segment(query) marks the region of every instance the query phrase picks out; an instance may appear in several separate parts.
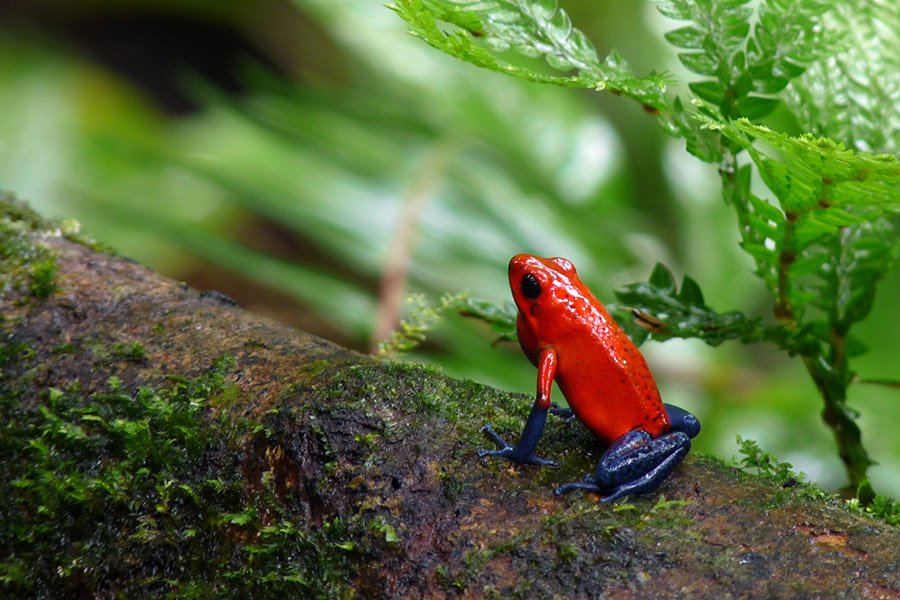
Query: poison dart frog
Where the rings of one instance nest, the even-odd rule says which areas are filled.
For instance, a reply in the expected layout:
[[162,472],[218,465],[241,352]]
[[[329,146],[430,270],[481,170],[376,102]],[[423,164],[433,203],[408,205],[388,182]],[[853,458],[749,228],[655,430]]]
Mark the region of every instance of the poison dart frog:
[[[564,417],[574,416],[607,446],[594,473],[580,481],[560,486],[553,491],[558,496],[575,489],[596,492],[605,501],[653,491],[673,470],[690,450],[692,438],[700,432],[700,423],[694,415],[678,407],[663,403],[645,359],[603,306],[580,280],[572,263],[565,258],[543,258],[521,253],[509,261],[509,283],[518,310],[517,333],[522,350],[538,370],[536,397],[518,444],[511,446],[486,423],[482,430],[499,448],[495,450],[479,449],[478,456],[499,456],[516,463],[556,466],[556,462],[535,456],[535,449],[543,431],[548,412]],[[551,402],[551,388],[555,379],[571,409],[561,409]]]

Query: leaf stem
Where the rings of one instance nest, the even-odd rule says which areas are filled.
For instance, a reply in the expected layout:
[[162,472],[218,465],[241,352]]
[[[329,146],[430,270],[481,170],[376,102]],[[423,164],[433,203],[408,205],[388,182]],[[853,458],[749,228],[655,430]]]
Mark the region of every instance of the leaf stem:
[[790,286],[789,269],[796,259],[796,254],[792,248],[795,230],[795,224],[798,218],[796,213],[787,210],[785,214],[785,223],[784,234],[780,244],[781,250],[778,257],[776,301],[773,307],[773,314],[777,320],[792,330],[797,330],[797,320],[790,299],[789,290]]

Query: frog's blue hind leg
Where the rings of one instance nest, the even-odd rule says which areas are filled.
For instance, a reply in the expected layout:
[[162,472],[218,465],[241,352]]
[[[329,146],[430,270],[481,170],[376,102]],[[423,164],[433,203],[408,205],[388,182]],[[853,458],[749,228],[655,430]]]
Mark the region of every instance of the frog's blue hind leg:
[[602,501],[611,501],[624,496],[651,492],[670,474],[688,452],[691,446],[690,438],[695,436],[700,430],[700,423],[693,414],[668,404],[666,408],[673,426],[669,432],[657,438],[642,430],[634,430],[617,439],[604,453],[599,462],[595,475],[586,477],[584,481],[560,486],[553,491],[557,496],[575,489],[590,491],[604,496]]
[[687,434],[689,438],[694,438],[699,432],[701,427],[699,420],[691,413],[674,405],[668,404],[664,404],[666,411],[669,416],[671,424],[671,431],[681,431]]

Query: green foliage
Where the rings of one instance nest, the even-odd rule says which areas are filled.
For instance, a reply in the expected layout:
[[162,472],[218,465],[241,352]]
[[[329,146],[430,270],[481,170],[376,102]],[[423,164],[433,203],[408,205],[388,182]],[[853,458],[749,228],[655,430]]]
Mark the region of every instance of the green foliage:
[[833,8],[823,17],[824,26],[844,33],[840,51],[823,54],[809,65],[805,73],[791,82],[782,96],[803,129],[817,136],[829,136],[861,151],[897,153],[900,149],[900,129],[896,125],[900,119],[900,54],[896,50],[900,45],[900,5],[890,0],[847,0],[834,3]]
[[403,353],[411,351],[426,339],[426,334],[439,322],[441,314],[457,307],[466,300],[464,293],[453,295],[446,295],[434,306],[429,305],[424,294],[417,294],[407,297],[407,303],[413,306],[411,316],[401,319],[400,325],[391,333],[390,339],[379,344],[378,355],[384,357],[392,357],[399,353]]
[[[741,457],[738,464],[745,470],[751,470],[756,475],[777,486],[785,488],[797,488],[806,498],[821,499],[828,497],[827,493],[819,487],[808,482],[804,474],[794,471],[790,463],[779,461],[775,456],[762,450],[754,440],[744,439],[738,436],[737,441]],[[863,479],[855,497],[848,500],[843,505],[850,511],[859,514],[866,514],[891,525],[900,525],[900,504],[890,498],[875,493],[868,479]]]
[[131,362],[141,362],[144,358],[146,350],[140,343],[135,342],[130,344],[126,343],[118,343],[113,346],[111,353],[115,359]]
[[851,499],[847,501],[847,506],[850,511],[862,514],[868,514],[889,524],[897,526],[900,525],[900,503],[891,498],[881,495],[875,494],[870,481],[866,478],[861,484],[857,493],[857,497]]
[[633,317],[657,337],[664,339],[675,337],[700,339],[711,345],[716,346],[729,339],[739,339],[745,341],[755,341],[760,337],[760,318],[750,318],[738,311],[719,313],[706,306],[699,284],[685,274],[680,289],[677,289],[675,280],[671,272],[661,264],[657,264],[647,282],[639,282],[628,285],[616,291],[617,298],[629,308]]
[[[832,140],[807,135],[792,137],[740,119],[723,124],[705,120],[708,125],[717,129],[737,147],[746,150],[775,200],[771,203],[751,193],[749,165],[733,166],[733,173],[723,179],[725,195],[737,212],[744,249],[755,259],[757,271],[774,296],[773,314],[785,328],[768,339],[801,357],[824,400],[823,418],[835,434],[839,452],[847,467],[851,488],[856,489],[872,462],[862,444],[856,411],[846,405],[847,389],[855,375],[849,368],[849,359],[864,352],[865,347],[849,333],[853,324],[865,318],[871,309],[877,283],[896,264],[900,251],[890,218],[900,210],[900,166],[894,156],[857,153]],[[758,147],[765,142],[769,153]]]
[[[663,109],[666,77],[655,73],[638,79],[622,57],[613,51],[601,61],[593,45],[584,33],[573,27],[570,18],[555,0],[541,0],[533,2],[525,0],[398,0],[389,7],[408,23],[413,33],[434,47],[477,66],[504,73],[530,81],[611,91],[633,98],[653,109]],[[522,65],[505,58],[503,53],[511,49],[527,57],[543,57],[552,68],[562,71],[574,71],[573,76],[550,75],[536,68]],[[451,31],[444,31],[438,25],[442,22],[452,26]],[[482,40],[484,45],[477,44],[475,40]]]
[[[900,163],[891,155],[870,155],[852,151],[831,140],[807,135],[792,137],[743,120],[720,125],[707,119],[706,124],[719,130],[739,147],[747,150],[764,182],[775,197],[775,205],[750,192],[750,170],[746,165],[739,168],[728,191],[740,222],[744,248],[756,261],[757,271],[777,298],[776,315],[789,315],[802,324],[805,309],[815,307],[822,311],[833,326],[844,332],[868,314],[878,279],[896,263],[898,252],[888,217],[900,211]],[[758,141],[767,144],[769,154],[755,145]]]
[[686,68],[696,73],[711,78],[689,83],[690,90],[700,98],[717,106],[725,117],[757,119],[770,113],[779,103],[771,95],[783,90],[792,79],[802,74],[810,63],[824,53],[835,42],[836,34],[824,28],[811,26],[833,3],[826,0],[769,0],[755,5],[747,0],[658,0],[657,7],[664,16],[692,23],[664,35],[672,45],[688,51],[677,55]]
[[[273,480],[264,476],[262,489],[248,494],[239,462],[245,440],[260,431],[257,425],[222,408],[235,388],[224,378],[235,364],[228,356],[218,361],[208,373],[195,379],[172,377],[170,387],[126,393],[117,378],[111,378],[106,392],[87,396],[75,390],[51,389],[37,410],[28,406],[0,380],[0,450],[4,457],[0,470],[0,587],[5,597],[55,597],[103,594],[136,597],[214,597],[222,594],[278,598],[293,595],[321,598],[343,597],[359,549],[354,545],[379,537],[389,543],[396,537],[389,524],[329,520],[311,531],[294,510],[276,497]],[[28,359],[21,347],[6,344],[1,356],[4,366]]]
[[[25,215],[7,211],[0,220],[0,298],[16,290],[26,290],[31,297],[38,299],[45,298],[58,289],[56,282],[56,262],[55,255],[48,246],[42,243],[35,243],[29,234],[30,230],[43,224]],[[11,208],[15,205],[13,200],[0,193],[0,199]]]
[[753,469],[756,475],[762,477],[779,486],[794,486],[805,481],[805,477],[800,473],[794,472],[790,463],[780,461],[772,455],[763,451],[755,441],[750,439],[744,439],[738,436],[737,441],[741,456],[740,465],[745,469]]
[[[871,147],[880,137],[869,134],[861,145],[857,136],[825,137],[846,134],[846,129],[830,126],[849,111],[868,118],[867,131],[892,126],[888,97],[896,100],[896,85],[874,85],[871,102],[861,100],[869,93],[858,85],[847,85],[818,103],[808,79],[797,81],[811,65],[847,65],[858,55],[847,54],[853,21],[827,0],[763,0],[658,0],[661,14],[687,24],[666,34],[666,40],[683,51],[678,55],[685,67],[705,78],[690,83],[693,110],[677,98],[652,105],[663,109],[659,120],[668,133],[685,139],[689,151],[704,161],[720,164],[724,199],[736,212],[743,248],[755,261],[758,274],[773,295],[773,312],[779,324],[763,328],[761,319],[738,312],[719,313],[707,307],[697,282],[686,275],[679,291],[669,271],[658,265],[648,282],[627,286],[618,297],[631,308],[639,323],[661,337],[696,337],[715,345],[727,339],[769,342],[800,356],[825,401],[824,419],[834,433],[854,490],[872,462],[863,446],[855,412],[846,405],[846,391],[853,378],[847,360],[865,350],[850,334],[851,327],[870,312],[878,280],[895,265],[900,254],[890,219],[900,210],[900,171],[895,157],[849,150],[844,143]],[[546,29],[547,18],[557,10],[556,4],[517,2],[451,3],[453,2],[404,2],[398,11],[428,43],[464,60],[503,71],[484,57],[497,60],[467,34],[489,38],[492,48],[518,48],[532,55],[545,55],[554,66],[577,68],[579,77],[591,77],[593,63],[582,34],[555,35],[555,39],[574,40],[570,45],[554,43],[541,35],[572,31],[567,17],[557,17],[560,29]],[[752,122],[771,113],[792,81],[792,94],[812,105],[800,118],[810,124],[810,131],[795,137]],[[897,11],[878,3],[864,11],[864,30],[878,29],[877,40],[896,35],[897,28],[872,25],[885,12],[887,25],[897,22]],[[883,61],[867,70],[874,81],[896,71],[896,43],[877,54]],[[834,99],[850,97],[852,87],[855,105],[872,107],[868,112],[840,109]],[[496,307],[471,311],[490,323],[498,323]],[[751,188],[754,167],[772,197]],[[434,24],[436,20],[453,23],[460,29],[447,35]],[[527,77],[531,80],[570,85],[569,79]],[[627,330],[641,340],[632,325]],[[746,152],[751,162],[738,158]]]
[[475,318],[488,324],[493,332],[499,335],[498,341],[515,341],[517,337],[517,310],[514,304],[509,301],[500,306],[488,301],[471,298],[465,298],[463,306],[459,311],[462,316]]
[[[738,169],[725,190],[738,215],[744,248],[756,261],[757,271],[777,299],[775,309],[776,316],[803,325],[810,324],[819,332],[835,329],[842,334],[868,314],[878,280],[895,265],[900,254],[889,218],[900,210],[900,163],[891,155],[870,155],[852,151],[831,140],[807,135],[793,138],[742,119],[722,126],[707,118],[706,124],[719,130],[738,146],[747,150],[762,179],[775,197],[775,205],[750,192],[750,169],[745,165]],[[807,310],[818,309],[819,320],[805,318]],[[753,143],[764,142],[769,150],[768,154]]]

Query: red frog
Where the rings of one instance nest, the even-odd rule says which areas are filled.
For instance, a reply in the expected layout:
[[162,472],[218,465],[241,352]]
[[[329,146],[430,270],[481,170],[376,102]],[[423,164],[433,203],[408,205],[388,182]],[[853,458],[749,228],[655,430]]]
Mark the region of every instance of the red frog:
[[[663,403],[644,357],[611,317],[603,305],[580,280],[572,263],[564,258],[542,258],[520,253],[509,261],[509,282],[518,311],[517,326],[518,339],[525,354],[538,369],[536,398],[518,445],[510,446],[487,424],[482,430],[499,446],[497,450],[478,450],[479,456],[499,456],[516,463],[556,466],[555,462],[537,457],[534,453],[549,412],[566,417],[573,415],[607,446],[593,475],[589,474],[583,481],[560,486],[553,491],[557,496],[576,488],[596,492],[609,501],[625,496],[651,492],[667,477],[689,451],[692,438],[699,433],[700,425],[695,416],[680,408]],[[571,409],[560,409],[551,403],[551,388],[555,378]]]

